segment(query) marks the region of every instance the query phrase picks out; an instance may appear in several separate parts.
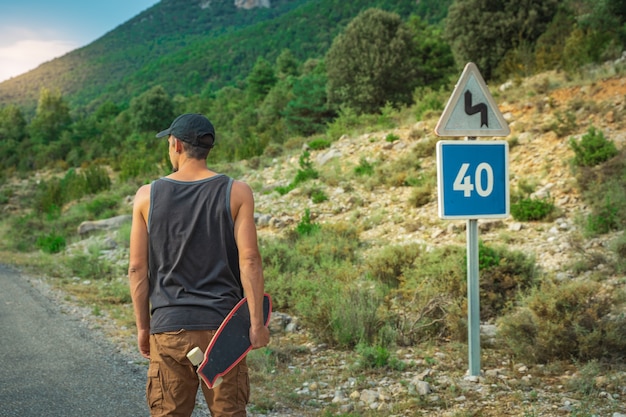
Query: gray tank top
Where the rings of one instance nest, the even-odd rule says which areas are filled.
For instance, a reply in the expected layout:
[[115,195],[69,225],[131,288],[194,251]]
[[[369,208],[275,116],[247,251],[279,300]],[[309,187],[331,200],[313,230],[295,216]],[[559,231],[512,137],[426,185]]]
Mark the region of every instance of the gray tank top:
[[151,314],[151,333],[182,330],[213,330],[218,328],[223,319],[243,296],[239,268],[238,251],[234,235],[234,224],[229,203],[233,179],[221,174],[202,180],[187,183],[164,178],[154,181],[151,186],[150,209],[148,221],[149,247],[149,271]]

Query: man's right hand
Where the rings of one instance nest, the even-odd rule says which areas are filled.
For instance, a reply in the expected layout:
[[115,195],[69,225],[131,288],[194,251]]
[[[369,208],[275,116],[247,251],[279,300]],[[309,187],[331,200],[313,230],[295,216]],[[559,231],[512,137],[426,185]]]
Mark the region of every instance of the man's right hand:
[[249,333],[252,349],[257,349],[268,345],[270,337],[269,327],[264,326],[260,326],[258,327],[251,327]]
[[150,330],[138,330],[138,347],[140,352],[143,357],[150,359]]

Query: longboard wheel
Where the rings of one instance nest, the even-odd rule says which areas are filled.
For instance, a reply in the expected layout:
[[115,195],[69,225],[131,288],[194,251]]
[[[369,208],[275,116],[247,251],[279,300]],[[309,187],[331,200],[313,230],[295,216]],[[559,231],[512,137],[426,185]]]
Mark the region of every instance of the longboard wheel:
[[199,366],[202,362],[204,358],[204,354],[200,348],[196,347],[189,351],[186,356],[189,359],[193,366]]

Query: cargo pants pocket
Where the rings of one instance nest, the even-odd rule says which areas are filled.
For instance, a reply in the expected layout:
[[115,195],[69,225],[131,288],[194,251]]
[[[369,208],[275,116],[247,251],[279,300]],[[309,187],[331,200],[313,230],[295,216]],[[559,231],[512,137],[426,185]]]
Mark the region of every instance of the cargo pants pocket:
[[151,415],[159,415],[163,410],[163,392],[160,375],[159,363],[155,362],[151,362],[148,369],[146,391],[146,396]]

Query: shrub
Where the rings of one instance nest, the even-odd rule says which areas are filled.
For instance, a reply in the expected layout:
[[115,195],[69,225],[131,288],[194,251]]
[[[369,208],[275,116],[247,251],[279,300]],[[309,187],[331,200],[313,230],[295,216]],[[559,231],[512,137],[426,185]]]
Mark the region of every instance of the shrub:
[[423,139],[416,143],[412,150],[412,158],[416,159],[429,158],[434,156],[436,152],[436,145],[438,141],[438,137],[434,136],[430,136]]
[[[352,347],[360,343],[374,343],[381,324],[378,318],[377,311],[383,300],[381,295],[377,292],[375,288],[368,288],[358,287],[344,289],[336,296],[335,301],[331,307],[329,328],[333,336],[334,341],[342,347]],[[347,304],[351,308],[346,308]]]
[[72,275],[80,277],[81,279],[108,280],[112,279],[118,271],[116,271],[114,265],[98,256],[98,253],[79,253],[68,256],[66,264],[70,270]]
[[35,193],[33,204],[35,211],[39,214],[49,214],[57,212],[63,207],[64,201],[63,189],[59,180],[54,178],[47,181],[43,181],[39,184]]
[[319,177],[319,173],[314,169],[311,161],[310,160],[310,154],[307,150],[299,157],[299,163],[300,169],[298,170],[294,179],[290,184],[284,187],[280,186],[274,189],[281,195],[286,194],[292,190],[298,185],[304,182],[312,179],[316,179]]
[[519,251],[510,251],[504,247],[491,247],[480,242],[479,247],[480,309],[481,319],[486,320],[497,317],[511,306],[518,296],[534,286],[536,281],[537,271],[534,258],[526,255]]
[[521,221],[533,221],[542,220],[549,216],[554,211],[555,207],[551,199],[547,198],[529,198],[523,198],[516,202],[511,204],[511,214],[514,219]]
[[49,254],[61,252],[66,246],[66,238],[55,233],[51,233],[37,238],[36,245],[39,248],[44,252]]
[[418,184],[423,174],[419,159],[418,161],[414,155],[407,154],[393,161],[389,161],[388,163],[378,165],[375,170],[377,182],[382,185],[393,186],[409,186]]
[[[421,340],[441,337],[463,340],[467,337],[467,292],[466,249],[461,247],[449,246],[428,251],[423,248],[408,249],[406,259],[394,269],[385,266],[392,264],[395,254],[400,248],[385,252],[385,262],[376,259],[376,265],[402,283],[391,291],[390,299],[390,310],[397,313],[387,318],[394,321],[399,344],[414,344]],[[493,247],[481,243],[479,248],[481,319],[486,320],[496,317],[508,309],[517,296],[533,286],[536,279],[536,271],[534,259],[521,252],[510,251],[503,247]]]
[[299,157],[299,163],[300,169],[299,169],[293,182],[296,185],[311,179],[317,179],[319,175],[317,171],[313,167],[312,163],[310,160],[310,154],[307,150]]
[[[300,234],[296,230],[280,239],[262,240],[260,244],[263,256],[267,291],[272,294],[275,307],[285,310],[291,310],[300,320],[319,340],[336,345],[354,345],[354,339],[368,333],[360,330],[376,326],[349,317],[366,317],[372,312],[369,307],[363,311],[345,312],[346,300],[350,293],[346,288],[351,288],[359,276],[359,271],[356,267],[356,250],[360,244],[356,230],[348,225],[340,224],[329,226],[316,225],[316,233]],[[330,325],[341,317],[350,321],[344,331],[338,324],[334,330]],[[364,297],[356,293],[355,297],[366,303]]]
[[328,198],[324,191],[316,188],[311,191],[310,197],[313,203],[318,204],[320,203],[328,200]]
[[615,253],[617,261],[616,270],[623,273],[626,272],[626,235],[622,234],[611,243],[611,250]]
[[572,133],[576,131],[577,127],[576,118],[575,114],[567,110],[564,115],[560,111],[556,111],[555,116],[557,120],[548,128],[555,132],[559,137],[563,137]]
[[618,152],[613,142],[605,138],[603,132],[595,129],[592,125],[586,134],[582,136],[580,143],[571,137],[569,143],[575,154],[573,162],[578,166],[594,166],[606,161],[616,155]]
[[9,216],[10,232],[11,233],[4,237],[9,249],[24,252],[30,251],[37,247],[36,245],[37,237],[46,233],[41,230],[43,226],[41,218],[35,213],[33,213],[20,216]]
[[499,337],[511,354],[522,360],[544,363],[554,360],[584,360],[616,358],[622,356],[626,348],[626,340],[623,336],[626,331],[626,314],[617,312],[624,306],[624,294],[603,288],[601,284],[593,281],[573,281],[562,283],[547,281],[521,299],[519,307],[498,320],[499,328]]
[[371,256],[367,258],[365,262],[366,270],[371,277],[381,283],[394,287],[398,287],[403,279],[404,272],[410,268],[419,256],[420,252],[426,250],[422,245],[412,244],[401,246],[386,246]]
[[390,133],[385,137],[385,141],[388,142],[392,143],[400,139],[400,137],[399,136],[392,133]]
[[283,154],[283,146],[279,144],[275,143],[272,142],[267,145],[264,150],[263,153],[264,156],[271,158],[277,157]]
[[596,203],[591,214],[588,215],[586,223],[586,228],[592,235],[608,233],[613,230],[617,230],[620,225],[619,217],[620,207],[614,200],[611,195],[607,195],[600,204]]
[[422,120],[426,113],[435,113],[443,111],[447,96],[448,93],[443,88],[439,91],[433,90],[429,87],[417,87],[413,96],[413,100],[415,103],[413,107],[415,114],[417,120]]
[[364,367],[368,368],[372,368],[383,367],[387,365],[390,355],[389,351],[383,347],[377,346],[359,345],[356,349],[361,358],[361,362]]
[[307,208],[304,215],[301,220],[297,225],[295,231],[300,235],[309,235],[319,231],[320,227],[319,225],[312,222],[310,214],[310,210]]
[[[119,178],[122,182],[138,178],[143,182],[150,178],[160,174],[158,164],[156,160],[159,155],[154,152],[152,148],[149,151],[141,138],[133,137],[132,140],[141,140],[140,144],[135,145],[133,148],[127,150],[115,161],[113,161],[114,167],[120,171]],[[163,147],[164,151],[167,148]]]
[[328,139],[315,139],[309,142],[308,144],[309,148],[313,149],[314,150],[320,150],[325,149],[330,147],[331,143]]
[[362,131],[368,131],[375,122],[373,115],[364,114],[360,115],[355,111],[348,107],[340,107],[339,114],[333,121],[329,123],[326,132],[326,134],[330,141],[333,141],[340,138],[343,134],[352,134],[359,133]]
[[116,197],[112,196],[97,196],[90,201],[86,203],[86,208],[88,212],[92,218],[102,218],[111,217],[115,215],[115,211],[118,206],[119,201]]
[[412,207],[421,207],[427,204],[431,201],[432,191],[432,186],[428,184],[424,184],[416,187],[413,189],[409,198],[409,205]]
[[366,158],[362,157],[361,158],[358,166],[354,168],[354,173],[358,176],[369,176],[373,175],[374,171],[374,167]]
[[104,191],[110,189],[111,181],[106,169],[100,166],[95,165],[91,165],[84,171],[85,185],[85,192],[88,194],[96,194],[101,191]]
[[61,188],[63,189],[64,199],[66,201],[70,201],[81,198],[86,192],[86,179],[85,175],[78,174],[75,169],[69,169],[61,181]]

